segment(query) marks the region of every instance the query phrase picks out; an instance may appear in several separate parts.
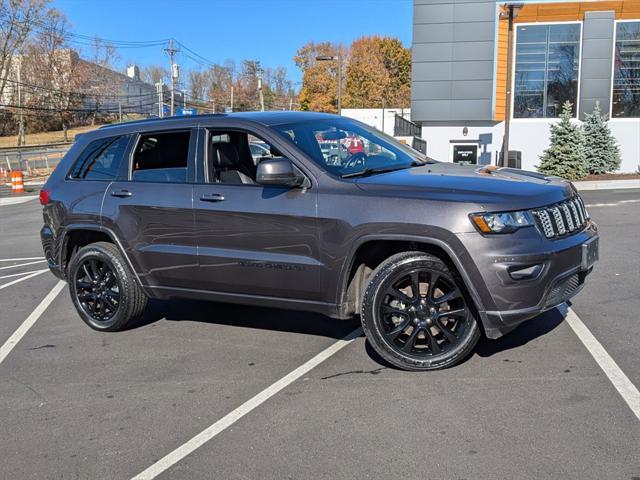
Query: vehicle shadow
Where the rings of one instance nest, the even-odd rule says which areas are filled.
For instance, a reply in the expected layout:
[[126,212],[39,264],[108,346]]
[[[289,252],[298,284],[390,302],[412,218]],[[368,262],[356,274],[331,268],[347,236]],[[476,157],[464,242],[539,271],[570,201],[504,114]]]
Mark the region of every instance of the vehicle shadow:
[[475,350],[476,354],[482,357],[488,357],[494,354],[522,346],[537,338],[547,334],[563,322],[566,310],[566,308],[555,308],[523,323],[511,332],[500,338],[495,340],[490,340],[483,336],[479,342]]
[[[553,309],[538,316],[522,324],[513,331],[498,339],[492,340],[482,335],[475,349],[466,358],[456,365],[464,364],[476,355],[480,357],[489,357],[497,353],[520,347],[537,338],[545,335],[554,329],[563,322],[566,314],[566,307],[562,307]],[[365,347],[367,354],[374,361],[390,369],[401,370],[390,364],[379,355],[367,339]]]
[[359,326],[359,321],[333,319],[320,314],[299,311],[267,308],[192,300],[173,299],[175,300],[150,300],[142,318],[130,324],[128,329],[137,329],[154,323],[161,320],[195,322],[242,327],[248,328],[314,335],[338,339],[342,338]]

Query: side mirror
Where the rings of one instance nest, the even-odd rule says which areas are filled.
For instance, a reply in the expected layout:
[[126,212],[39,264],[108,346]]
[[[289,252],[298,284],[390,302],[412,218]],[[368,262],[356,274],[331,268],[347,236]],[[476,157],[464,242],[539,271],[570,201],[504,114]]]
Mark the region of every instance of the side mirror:
[[256,178],[257,183],[265,185],[276,185],[293,187],[304,186],[307,182],[306,177],[300,173],[290,160],[283,158],[265,158],[258,163]]

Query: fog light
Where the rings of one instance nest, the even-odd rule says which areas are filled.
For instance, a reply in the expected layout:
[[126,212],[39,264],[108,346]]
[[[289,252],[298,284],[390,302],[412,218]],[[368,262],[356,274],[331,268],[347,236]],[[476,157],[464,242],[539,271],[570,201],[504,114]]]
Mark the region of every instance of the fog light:
[[517,280],[532,279],[538,277],[542,269],[542,265],[540,264],[521,267],[523,266],[509,267],[508,272],[512,279]]

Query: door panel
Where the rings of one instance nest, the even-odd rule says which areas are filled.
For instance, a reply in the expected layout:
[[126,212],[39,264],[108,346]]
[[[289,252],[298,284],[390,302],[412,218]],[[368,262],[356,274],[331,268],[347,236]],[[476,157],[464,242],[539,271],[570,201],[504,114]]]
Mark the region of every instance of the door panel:
[[129,257],[141,280],[146,285],[159,285],[173,287],[189,288],[193,286],[193,279],[198,267],[196,243],[194,237],[194,218],[192,206],[193,184],[146,183],[126,182],[113,182],[106,193],[103,208],[104,226],[113,230],[122,243],[126,253]]
[[[103,225],[115,232],[143,284],[150,286],[185,288],[194,288],[194,279],[198,271],[198,265],[193,206],[193,180],[195,176],[195,158],[197,149],[198,129],[187,130],[146,132],[138,136],[133,149],[134,153],[128,157],[128,168],[124,176],[111,184],[105,194],[102,212]],[[184,134],[190,135],[185,141]]]
[[280,187],[253,185],[218,184],[194,185],[194,208],[200,270],[198,277],[202,289],[223,292],[315,300],[320,297],[318,290],[320,269],[316,212],[316,190],[291,189]]

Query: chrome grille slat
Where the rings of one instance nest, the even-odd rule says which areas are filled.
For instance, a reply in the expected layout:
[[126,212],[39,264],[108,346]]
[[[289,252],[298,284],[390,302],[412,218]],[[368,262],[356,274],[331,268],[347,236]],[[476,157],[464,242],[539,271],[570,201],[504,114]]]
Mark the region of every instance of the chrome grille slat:
[[571,232],[575,230],[575,226],[569,208],[568,203],[564,203],[561,207],[563,211],[567,224],[569,231]]
[[579,196],[559,203],[531,211],[539,226],[546,238],[550,239],[560,237],[580,231],[584,226],[588,220],[588,216],[582,200]]

